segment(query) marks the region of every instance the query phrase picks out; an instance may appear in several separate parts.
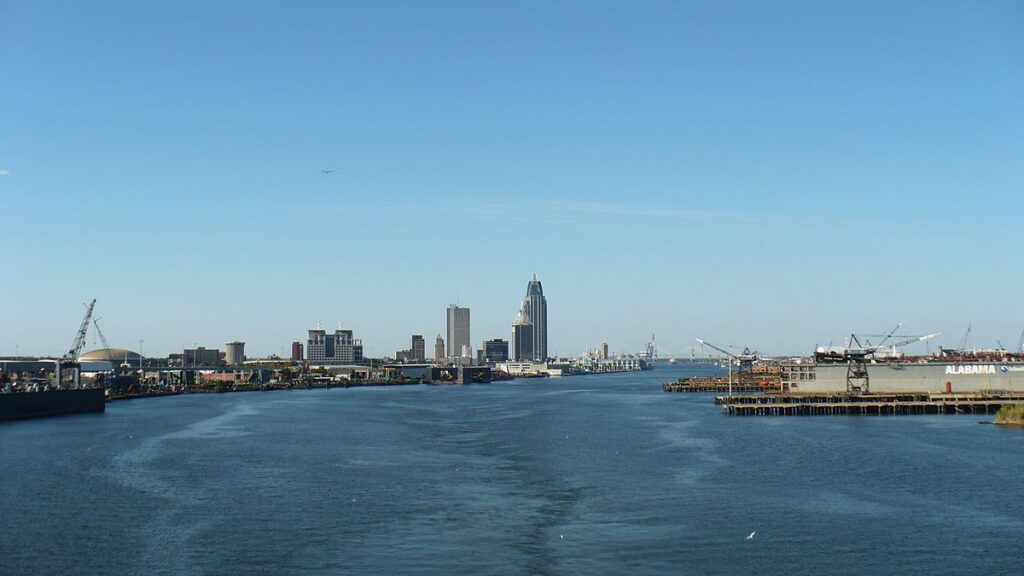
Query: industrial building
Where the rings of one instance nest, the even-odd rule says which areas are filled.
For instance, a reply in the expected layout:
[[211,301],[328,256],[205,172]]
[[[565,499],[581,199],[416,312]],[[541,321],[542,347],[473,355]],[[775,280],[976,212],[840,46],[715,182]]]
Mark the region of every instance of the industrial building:
[[241,366],[245,360],[244,350],[245,342],[237,341],[225,343],[225,361],[228,366]]
[[216,367],[224,365],[224,355],[219,349],[209,349],[202,347],[198,347],[194,349],[184,349],[181,358],[181,367],[187,368],[198,367]]

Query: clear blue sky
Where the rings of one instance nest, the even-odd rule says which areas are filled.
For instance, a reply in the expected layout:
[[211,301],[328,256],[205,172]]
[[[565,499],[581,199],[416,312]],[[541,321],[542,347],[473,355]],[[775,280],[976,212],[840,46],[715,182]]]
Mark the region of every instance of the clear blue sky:
[[283,352],[319,320],[330,328],[342,320],[376,356],[407,347],[410,333],[443,334],[445,306],[457,300],[472,309],[472,341],[507,336],[528,280],[536,270],[549,298],[550,351],[573,355],[606,340],[614,351],[638,351],[654,332],[663,351],[687,351],[694,337],[780,354],[806,352],[852,331],[876,332],[907,319],[906,333],[945,332],[940,343],[952,347],[972,322],[977,345],[1015,347],[1024,323],[1022,250],[1024,206],[1024,5],[1019,2],[181,2],[0,0],[0,353],[58,353],[70,344],[87,300],[94,297],[110,344],[161,354],[242,338],[251,356]]

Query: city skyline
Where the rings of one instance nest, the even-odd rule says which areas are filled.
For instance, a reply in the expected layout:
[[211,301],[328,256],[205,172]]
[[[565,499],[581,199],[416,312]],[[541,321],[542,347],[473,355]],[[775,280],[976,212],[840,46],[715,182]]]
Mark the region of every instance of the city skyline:
[[[0,197],[5,216],[0,252],[5,278],[0,294],[0,354],[60,355],[72,340],[83,302],[95,297],[111,345],[164,355],[186,348],[244,340],[251,356],[286,355],[316,319],[346,322],[377,358],[407,347],[409,334],[445,333],[438,312],[455,298],[471,307],[477,340],[508,338],[512,307],[522,300],[521,280],[537,269],[557,307],[551,310],[548,355],[574,355],[607,341],[612,351],[639,352],[654,332],[664,353],[687,353],[696,337],[777,355],[805,353],[855,332],[877,332],[904,320],[910,334],[944,333],[930,345],[955,346],[970,323],[977,346],[1015,345],[1024,322],[1015,306],[1024,273],[1013,261],[1021,237],[1024,130],[1024,9],[1013,3],[790,4],[786,5],[528,3],[520,5],[302,3],[287,10],[256,4],[244,9],[245,27],[235,6],[182,3],[171,18],[161,3],[134,3],[103,10],[84,3],[5,2],[0,20],[0,70],[7,81],[0,100]],[[444,245],[446,258],[423,258],[410,248]],[[391,279],[391,262],[417,272],[401,282]]]

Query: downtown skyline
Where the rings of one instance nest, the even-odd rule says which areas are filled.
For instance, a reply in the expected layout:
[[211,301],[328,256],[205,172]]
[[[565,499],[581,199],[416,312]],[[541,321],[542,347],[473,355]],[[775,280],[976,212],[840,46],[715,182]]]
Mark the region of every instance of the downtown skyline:
[[485,339],[507,337],[524,278],[537,269],[551,298],[549,355],[575,355],[606,340],[613,351],[640,352],[652,333],[665,353],[686,353],[696,337],[777,355],[805,353],[855,332],[879,332],[905,319],[908,334],[944,333],[933,345],[956,346],[969,323],[977,346],[1015,345],[1024,322],[1016,302],[1024,273],[1014,260],[1021,238],[1024,131],[1024,9],[1012,3],[793,4],[789,5],[529,3],[518,5],[304,3],[294,7],[179,4],[125,5],[11,1],[0,7],[0,72],[8,81],[0,98],[0,197],[5,217],[0,240],[0,354],[59,354],[71,342],[85,302],[93,298],[110,344],[164,355],[189,347],[245,341],[250,355],[282,355],[318,321],[354,329],[374,357],[408,347],[409,334],[445,334],[443,309],[454,300],[471,309],[476,348]]

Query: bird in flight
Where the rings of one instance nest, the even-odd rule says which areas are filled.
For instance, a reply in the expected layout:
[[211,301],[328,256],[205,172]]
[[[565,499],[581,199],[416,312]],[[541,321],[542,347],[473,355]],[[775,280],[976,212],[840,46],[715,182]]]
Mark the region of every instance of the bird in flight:
[[752,540],[755,538],[756,532],[756,531],[752,532],[744,539],[747,540]]
[[334,170],[322,170],[320,171],[324,174],[333,174],[334,172]]

